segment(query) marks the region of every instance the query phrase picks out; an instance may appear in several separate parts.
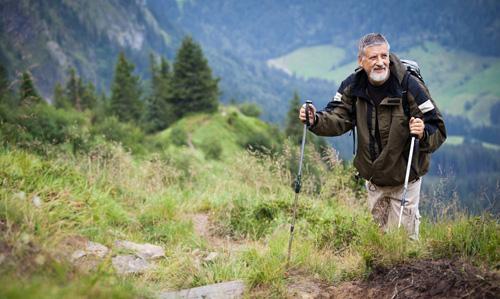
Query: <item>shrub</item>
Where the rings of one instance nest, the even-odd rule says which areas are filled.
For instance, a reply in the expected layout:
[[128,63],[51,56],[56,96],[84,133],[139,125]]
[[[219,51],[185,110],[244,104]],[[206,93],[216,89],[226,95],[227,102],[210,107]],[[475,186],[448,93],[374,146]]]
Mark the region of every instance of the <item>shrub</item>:
[[[334,215],[326,215],[316,218],[312,226],[312,230],[315,236],[319,248],[331,248],[337,250],[342,250],[359,240],[359,226],[354,218],[350,216],[337,213],[332,214]],[[312,215],[320,215],[318,212]]]
[[102,122],[95,125],[92,130],[92,135],[103,135],[107,140],[111,141],[120,142],[123,146],[136,153],[144,151],[142,144],[144,140],[144,134],[141,129],[134,125],[129,123],[122,123],[114,116],[107,118]]
[[254,103],[242,103],[239,107],[239,111],[240,109],[241,113],[247,116],[253,117],[257,118],[261,116],[262,110],[259,105],[258,105]]
[[170,135],[170,139],[173,144],[177,146],[186,146],[188,143],[188,136],[186,132],[183,128],[179,127],[174,127],[171,132]]
[[272,230],[272,223],[279,212],[278,207],[270,203],[261,201],[257,202],[254,202],[243,197],[239,197],[229,205],[223,208],[218,216],[220,222],[225,231],[232,235],[240,237],[242,236],[251,238],[257,240],[264,236]]
[[234,111],[231,111],[227,119],[227,123],[232,126],[235,125],[238,120],[238,113]]
[[88,137],[86,131],[87,127],[85,121],[85,117],[75,111],[57,109],[49,105],[41,104],[31,107],[25,107],[15,110],[5,110],[6,106],[0,107],[0,118],[2,122],[2,135],[5,142],[25,147],[32,147],[32,145],[51,144],[55,145],[69,142],[81,147]]
[[223,149],[219,141],[215,139],[210,139],[203,143],[201,147],[207,159],[218,160],[221,158],[222,153]]
[[260,152],[266,152],[266,150],[270,150],[272,147],[272,142],[270,138],[266,135],[262,133],[258,132],[254,132],[247,136],[241,143],[242,146],[247,149],[251,149]]

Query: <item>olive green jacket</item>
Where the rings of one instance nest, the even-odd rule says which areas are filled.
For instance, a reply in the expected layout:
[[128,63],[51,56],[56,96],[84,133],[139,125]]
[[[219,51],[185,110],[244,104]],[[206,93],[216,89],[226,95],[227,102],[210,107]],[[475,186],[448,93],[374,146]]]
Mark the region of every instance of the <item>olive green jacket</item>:
[[[322,111],[316,113],[315,122],[309,129],[314,133],[321,136],[337,136],[345,133],[352,129],[355,123],[358,139],[356,154],[353,162],[362,177],[379,186],[395,186],[404,184],[407,162],[410,145],[409,118],[404,112],[402,100],[402,82],[407,70],[397,56],[390,53],[390,73],[393,78],[387,95],[377,107],[368,97],[366,90],[368,79],[364,70],[358,70],[342,82],[335,96]],[[416,77],[409,75],[407,97],[411,116],[421,118],[425,124],[424,137],[418,142],[413,156],[410,174],[410,181],[418,178],[426,174],[429,168],[430,156],[446,139],[446,130],[442,116],[424,84]],[[353,111],[352,103],[357,103]]]

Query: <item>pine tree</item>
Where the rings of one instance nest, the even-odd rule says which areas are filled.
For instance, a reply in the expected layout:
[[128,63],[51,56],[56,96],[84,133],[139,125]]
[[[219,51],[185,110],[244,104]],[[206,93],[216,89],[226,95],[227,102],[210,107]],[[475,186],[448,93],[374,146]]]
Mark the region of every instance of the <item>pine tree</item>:
[[27,105],[29,106],[40,103],[44,103],[44,101],[39,95],[32,81],[31,75],[27,72],[23,72],[21,82],[19,93],[20,97],[20,101],[23,105]]
[[166,59],[162,58],[160,67],[159,68],[153,55],[151,55],[150,58],[151,82],[151,93],[148,99],[148,103],[146,115],[146,127],[148,132],[154,132],[162,130],[169,126],[174,120],[173,108],[169,101],[171,97],[171,81],[170,68]]
[[13,96],[13,94],[9,87],[9,78],[7,70],[0,62],[0,106],[1,104],[5,104],[8,106],[13,107],[17,106],[17,100],[15,96]]
[[64,89],[60,83],[56,83],[55,87],[54,88],[54,106],[57,108],[67,109],[71,107],[71,106],[70,102],[69,102]]
[[167,60],[163,57],[162,56],[161,61],[159,73],[161,74],[159,74],[161,78],[166,80],[170,80],[171,78],[170,66]]
[[95,106],[93,109],[93,115],[91,120],[93,124],[97,123],[102,122],[106,119],[110,110],[109,105],[109,100],[105,93],[101,92],[97,97]]
[[83,85],[83,88],[81,89],[82,93],[80,97],[81,99],[81,105],[82,109],[89,109],[91,110],[95,108],[97,102],[97,98],[95,86],[90,82],[89,82],[85,85]]
[[1,63],[0,65],[0,97],[2,97],[6,94],[8,90],[8,86],[9,82],[8,79],[8,75],[7,71],[3,65]]
[[219,94],[218,85],[219,80],[212,77],[212,72],[204,56],[201,48],[191,37],[187,37],[183,41],[181,46],[176,56],[174,64],[174,72],[172,80],[173,95],[171,100],[176,110],[175,114],[181,116],[193,112],[213,112],[217,110],[218,106],[218,98]]
[[97,101],[97,97],[95,88],[93,84],[89,81],[86,85],[81,78],[77,76],[74,68],[69,69],[69,78],[66,84],[65,93],[65,100],[73,107],[78,111],[83,111],[86,109],[94,109]]
[[78,111],[83,111],[81,100],[82,89],[83,89],[81,80],[76,74],[75,68],[71,68],[69,71],[69,78],[66,84],[66,97],[69,103]]
[[132,63],[128,62],[123,52],[120,52],[115,69],[114,78],[111,89],[111,98],[110,107],[111,113],[117,116],[120,121],[129,121],[138,122],[141,118],[143,111],[143,104],[140,98],[141,94],[139,77],[132,74],[135,67]]
[[302,123],[298,120],[298,114],[300,107],[300,98],[297,92],[295,91],[291,100],[289,104],[289,111],[288,109],[286,120],[285,135],[289,138],[295,143],[300,144],[303,132],[303,127]]

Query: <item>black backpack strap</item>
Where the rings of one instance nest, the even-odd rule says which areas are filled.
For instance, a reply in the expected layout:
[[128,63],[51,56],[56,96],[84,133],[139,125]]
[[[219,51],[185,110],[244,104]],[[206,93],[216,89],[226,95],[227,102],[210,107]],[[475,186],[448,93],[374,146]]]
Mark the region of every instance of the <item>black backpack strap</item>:
[[410,72],[408,71],[407,70],[403,78],[401,85],[403,89],[402,94],[402,104],[404,112],[405,115],[409,118],[411,117],[409,105],[408,100],[408,92],[409,80]]
[[353,155],[357,154],[356,153],[356,127],[357,123],[356,118],[357,120],[356,109],[357,97],[354,97],[353,100],[351,107],[351,115],[352,127],[353,145]]

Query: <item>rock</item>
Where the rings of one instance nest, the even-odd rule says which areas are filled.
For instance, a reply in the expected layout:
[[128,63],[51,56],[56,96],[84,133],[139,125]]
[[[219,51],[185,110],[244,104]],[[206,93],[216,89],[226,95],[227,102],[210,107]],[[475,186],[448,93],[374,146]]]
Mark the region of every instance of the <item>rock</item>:
[[63,253],[62,256],[67,260],[68,260],[80,271],[87,273],[96,269],[101,263],[105,256],[109,253],[109,249],[105,246],[99,243],[93,242],[87,240],[82,237],[70,237],[65,240],[62,244],[61,243],[58,249],[68,253]]
[[46,260],[45,256],[42,254],[38,254],[35,259],[35,263],[39,266],[41,266],[45,264]]
[[87,254],[91,254],[101,258],[104,258],[107,254],[109,251],[109,249],[105,246],[99,243],[89,241],[86,246],[86,250]]
[[209,299],[222,298],[233,299],[242,298],[244,292],[245,284],[241,281],[230,281],[232,282],[227,282],[209,285],[204,286],[190,289],[183,290],[175,292],[165,292],[159,294],[158,298],[163,299],[202,299],[200,298]]
[[133,255],[120,255],[112,258],[112,263],[114,267],[118,274],[139,274],[144,272],[152,266],[144,259]]
[[215,260],[219,255],[217,252],[210,252],[207,257],[204,258],[204,261],[207,262],[211,262]]
[[87,253],[83,250],[77,250],[74,252],[73,253],[70,258],[70,261],[73,263],[79,259],[85,256],[86,254]]
[[40,208],[42,204],[41,198],[38,196],[36,195],[32,197],[32,201],[33,205],[37,208]]
[[115,241],[115,247],[123,249],[131,250],[137,255],[144,259],[155,259],[165,257],[165,252],[163,248],[159,246],[153,245],[148,243],[144,244],[140,244],[128,241]]
[[15,194],[14,193],[14,198],[21,200],[25,200],[26,198],[26,193],[22,191],[19,192]]
[[27,244],[31,241],[31,237],[30,235],[26,233],[22,233],[19,239],[20,239],[21,243],[23,244]]
[[99,243],[88,241],[87,241],[83,249],[78,249],[71,254],[70,259],[71,262],[74,262],[83,257],[88,256],[93,256],[98,258],[101,259],[105,257],[108,254],[109,250],[107,247]]

